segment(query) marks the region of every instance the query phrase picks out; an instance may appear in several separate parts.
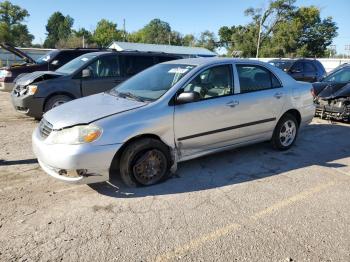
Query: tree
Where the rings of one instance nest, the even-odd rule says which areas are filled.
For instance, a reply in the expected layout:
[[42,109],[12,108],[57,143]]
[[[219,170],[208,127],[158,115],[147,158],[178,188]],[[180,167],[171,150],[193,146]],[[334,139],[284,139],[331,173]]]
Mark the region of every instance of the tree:
[[105,19],[103,19],[99,21],[95,30],[92,37],[93,41],[100,47],[106,47],[113,41],[123,40],[122,39],[122,33],[121,31],[117,29],[117,24],[114,23]]
[[197,44],[197,40],[194,35],[190,34],[188,34],[184,36],[182,40],[182,44],[185,46],[196,46]]
[[72,28],[74,21],[75,20],[68,15],[66,16],[59,12],[56,12],[52,14],[48,20],[46,27],[47,35],[47,37],[44,43],[44,47],[51,48],[55,48],[57,43],[61,40],[66,40],[70,36],[72,32]]
[[81,28],[77,30],[73,30],[73,35],[74,37],[82,39],[81,43],[82,42],[84,42],[84,45],[87,46],[88,46],[93,43],[93,40],[92,33],[84,28]]
[[212,51],[214,51],[217,46],[217,41],[214,33],[207,30],[203,32],[202,32],[199,39],[198,40],[198,46],[206,48]]
[[171,29],[170,24],[159,19],[153,19],[145,26],[135,34],[138,41],[138,42],[156,44],[171,44]]
[[0,3],[0,41],[4,42],[8,42],[14,45],[19,46],[30,46],[34,36],[30,34],[26,25],[22,24],[25,18],[29,17],[29,14],[27,10],[21,8],[20,6],[14,5],[8,1],[3,1],[5,2]]
[[327,47],[331,44],[333,39],[337,36],[337,25],[333,22],[331,17],[328,17],[322,20],[321,20],[320,16],[320,12],[318,8],[314,6],[310,7],[304,7],[300,8],[296,14],[295,22],[294,23],[298,30],[298,49],[297,54],[300,56],[311,57],[315,56],[321,57],[326,55]]
[[317,56],[321,57],[326,55],[327,48],[337,34],[337,28],[331,17],[322,20],[320,17],[320,10],[313,6],[307,7],[299,7],[294,6],[295,0],[276,0],[271,2],[266,10],[250,8],[245,11],[245,14],[251,17],[251,22],[246,25],[229,27],[225,26],[220,28],[219,33],[221,46],[226,47],[229,54],[234,50],[242,51],[243,56],[248,57],[253,57],[256,55],[258,43],[261,56],[280,57],[291,57],[298,56],[313,57]]

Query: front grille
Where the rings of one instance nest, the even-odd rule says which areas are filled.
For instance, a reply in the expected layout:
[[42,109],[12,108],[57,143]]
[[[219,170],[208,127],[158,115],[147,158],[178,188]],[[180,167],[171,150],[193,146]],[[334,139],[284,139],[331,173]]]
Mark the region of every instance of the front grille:
[[42,119],[39,125],[39,130],[41,137],[45,139],[46,138],[49,136],[52,131],[53,127],[52,124],[47,121],[43,118]]

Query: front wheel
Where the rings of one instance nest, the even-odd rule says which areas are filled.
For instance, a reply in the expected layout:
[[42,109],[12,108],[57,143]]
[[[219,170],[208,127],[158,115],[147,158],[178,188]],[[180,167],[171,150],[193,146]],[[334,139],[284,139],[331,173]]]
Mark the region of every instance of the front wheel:
[[64,95],[56,95],[52,97],[46,102],[44,110],[46,112],[60,105],[70,101],[72,100],[72,98],[68,96]]
[[271,142],[272,142],[273,147],[279,150],[287,150],[294,144],[297,137],[299,125],[296,119],[293,115],[289,114],[286,114],[280,119],[275,128]]
[[123,181],[127,186],[135,187],[139,185],[144,186],[149,186],[157,183],[167,177],[170,166],[170,156],[168,148],[161,141],[151,138],[146,138],[144,139],[136,140],[127,146],[123,152],[120,159],[120,174]]

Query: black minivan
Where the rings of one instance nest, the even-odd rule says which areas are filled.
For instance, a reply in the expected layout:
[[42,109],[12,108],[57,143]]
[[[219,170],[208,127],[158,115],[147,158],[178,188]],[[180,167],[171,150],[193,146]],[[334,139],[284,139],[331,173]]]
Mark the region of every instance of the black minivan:
[[269,61],[269,63],[279,68],[287,73],[291,76],[298,81],[311,82],[317,82],[321,80],[326,74],[325,68],[318,60],[314,59],[307,59],[304,58],[300,59],[276,59]]
[[55,71],[41,71],[27,74],[17,79],[11,96],[13,105],[17,111],[38,119],[42,117],[43,113],[59,105],[74,99],[106,91],[111,89],[123,81],[143,70],[155,64],[172,60],[181,59],[182,56],[162,53],[130,51],[106,51],[102,52],[94,52],[85,54],[69,62]]
[[94,48],[86,48],[64,49],[55,49],[50,51],[41,57],[36,60],[20,50],[9,44],[5,43],[0,43],[0,47],[19,57],[23,60],[23,63],[15,64],[8,66],[0,68],[0,91],[12,92],[14,85],[14,81],[18,76],[22,74],[29,73],[37,71],[45,71],[49,70],[53,71],[57,69],[73,59],[82,55],[86,53],[99,51],[102,49]]

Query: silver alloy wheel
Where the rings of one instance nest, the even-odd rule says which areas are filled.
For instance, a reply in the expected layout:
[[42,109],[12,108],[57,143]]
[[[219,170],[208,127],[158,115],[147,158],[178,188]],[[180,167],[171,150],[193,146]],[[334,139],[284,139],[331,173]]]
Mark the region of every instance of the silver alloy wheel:
[[295,122],[291,120],[287,120],[283,125],[280,130],[280,136],[279,134],[281,144],[285,147],[287,147],[291,145],[294,141],[296,136],[296,132],[297,130]]
[[61,101],[63,100],[59,101],[60,100],[56,101],[52,106],[51,109],[63,104],[67,102],[68,101]]

